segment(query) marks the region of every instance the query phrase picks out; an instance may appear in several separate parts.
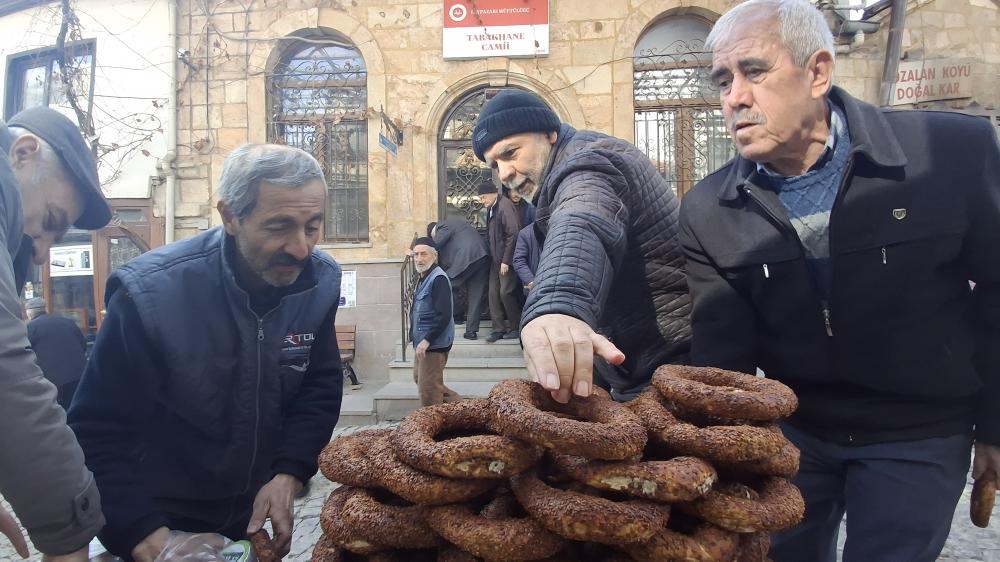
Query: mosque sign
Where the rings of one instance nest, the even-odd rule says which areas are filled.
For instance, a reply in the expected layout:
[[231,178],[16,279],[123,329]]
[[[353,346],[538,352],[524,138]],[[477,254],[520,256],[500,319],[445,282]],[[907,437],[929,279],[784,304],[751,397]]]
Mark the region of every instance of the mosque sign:
[[549,0],[443,0],[443,55],[445,59],[471,59],[491,57],[522,57],[547,56],[549,52]]
[[971,97],[973,59],[930,59],[914,61],[901,61],[898,67],[896,80],[892,87],[891,105],[911,104],[929,101]]

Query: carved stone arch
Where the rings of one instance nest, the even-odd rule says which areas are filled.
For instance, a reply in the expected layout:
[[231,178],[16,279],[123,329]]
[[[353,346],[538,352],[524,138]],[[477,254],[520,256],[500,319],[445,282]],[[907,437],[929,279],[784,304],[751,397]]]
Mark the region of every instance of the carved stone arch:
[[647,0],[637,8],[631,11],[622,24],[615,43],[613,60],[619,61],[613,67],[613,80],[616,85],[616,109],[613,123],[615,134],[630,140],[634,140],[634,116],[631,110],[627,111],[621,108],[627,105],[631,106],[634,95],[632,88],[633,80],[633,67],[631,59],[636,43],[646,30],[663,18],[678,15],[697,15],[713,23],[730,7],[736,3],[723,0],[697,0],[696,4],[686,0]]

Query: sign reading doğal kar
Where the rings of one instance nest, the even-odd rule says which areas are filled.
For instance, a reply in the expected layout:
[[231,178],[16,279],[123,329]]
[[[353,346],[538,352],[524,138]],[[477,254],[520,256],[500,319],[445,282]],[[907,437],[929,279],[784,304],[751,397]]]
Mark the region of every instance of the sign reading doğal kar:
[[903,61],[899,63],[896,80],[892,87],[891,105],[910,104],[928,101],[971,97],[972,73],[973,59],[932,59],[931,60]]
[[443,55],[445,59],[470,59],[501,56],[506,57],[524,57],[549,55],[549,0],[444,0],[443,11]]

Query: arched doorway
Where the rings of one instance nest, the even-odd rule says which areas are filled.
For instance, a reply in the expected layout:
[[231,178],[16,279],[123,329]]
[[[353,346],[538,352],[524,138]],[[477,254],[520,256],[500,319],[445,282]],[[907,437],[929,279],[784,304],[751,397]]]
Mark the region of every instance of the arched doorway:
[[513,87],[501,88],[481,87],[468,92],[456,100],[445,114],[438,132],[438,185],[439,189],[438,220],[460,216],[481,231],[486,229],[485,213],[478,199],[478,187],[481,182],[495,179],[491,170],[475,156],[472,146],[472,134],[479,115],[485,103],[504,89],[513,89]]

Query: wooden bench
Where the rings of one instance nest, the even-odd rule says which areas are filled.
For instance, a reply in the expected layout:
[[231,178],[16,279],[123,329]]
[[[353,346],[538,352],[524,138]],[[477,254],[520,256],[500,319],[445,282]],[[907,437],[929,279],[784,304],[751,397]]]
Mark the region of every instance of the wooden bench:
[[357,377],[352,364],[355,357],[356,345],[356,325],[335,325],[337,341],[341,362],[343,366],[344,373],[350,380],[352,385],[352,389],[358,389],[362,386]]

